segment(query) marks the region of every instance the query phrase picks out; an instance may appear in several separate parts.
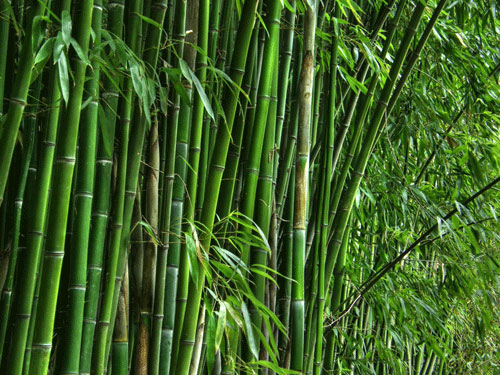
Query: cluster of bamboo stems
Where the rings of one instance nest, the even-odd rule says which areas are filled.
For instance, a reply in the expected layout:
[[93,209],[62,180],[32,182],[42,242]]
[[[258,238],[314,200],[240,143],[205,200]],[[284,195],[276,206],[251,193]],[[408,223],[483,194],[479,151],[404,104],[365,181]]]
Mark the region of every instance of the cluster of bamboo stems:
[[[10,375],[81,374],[183,374],[284,373],[284,368],[302,373],[331,374],[353,369],[362,352],[376,352],[371,365],[381,374],[393,371],[385,361],[394,341],[383,323],[374,321],[374,308],[364,300],[357,311],[325,329],[345,306],[344,298],[354,291],[343,275],[352,235],[353,210],[371,154],[447,1],[352,1],[234,0],[42,0],[0,1],[0,160],[1,248],[9,252],[1,272],[0,339],[1,373]],[[411,374],[446,373],[445,361],[424,343],[407,342],[396,347]],[[365,347],[349,352],[345,337],[361,335],[363,331],[374,331],[381,340],[366,340]],[[374,248],[368,257],[375,266]]]

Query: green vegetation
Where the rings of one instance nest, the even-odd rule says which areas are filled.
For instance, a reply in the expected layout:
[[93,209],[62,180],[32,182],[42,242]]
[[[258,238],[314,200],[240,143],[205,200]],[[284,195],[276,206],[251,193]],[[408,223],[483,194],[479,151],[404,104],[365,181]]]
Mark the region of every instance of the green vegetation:
[[70,375],[365,374],[409,375],[500,374],[500,233],[498,222],[500,206],[500,21],[496,1],[396,0],[0,0],[0,373],[10,375]]

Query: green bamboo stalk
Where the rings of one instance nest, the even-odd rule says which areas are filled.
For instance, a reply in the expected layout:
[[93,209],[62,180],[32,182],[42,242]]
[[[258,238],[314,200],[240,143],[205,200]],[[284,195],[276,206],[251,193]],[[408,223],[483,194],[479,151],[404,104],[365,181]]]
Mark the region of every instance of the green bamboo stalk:
[[[187,171],[187,190],[185,200],[186,209],[184,215],[188,223],[194,222],[197,197],[197,184],[199,180],[198,176],[200,159],[200,149],[202,138],[202,133],[204,109],[204,105],[200,95],[197,92],[194,97],[194,106],[190,141],[189,164],[190,168],[186,171],[180,170],[178,174],[182,181]],[[178,347],[177,337],[180,337],[181,329],[182,326],[180,316],[184,316],[185,306],[185,299],[187,295],[188,277],[188,266],[186,245],[182,243],[182,257],[180,262],[181,268],[179,276],[179,283],[177,296],[178,304],[178,311],[176,311],[176,322],[177,322],[174,340],[175,347]],[[199,2],[198,47],[203,51],[207,51],[208,46],[209,26],[209,15],[210,1],[204,0]],[[206,68],[207,58],[203,52],[197,54],[197,63],[200,81],[204,83],[207,76]],[[184,188],[181,186],[176,187],[176,183],[181,182],[176,180],[174,183],[174,191],[184,192]],[[193,373],[199,365],[194,359],[191,363]],[[191,232],[191,228],[187,227],[188,232]],[[172,361],[173,367],[176,361]]]
[[[216,68],[226,71],[229,66],[227,61],[228,47],[232,45],[229,42],[229,38],[231,30],[231,25],[233,21],[235,10],[235,5],[234,1],[223,1],[222,8],[221,22],[219,24],[217,42],[217,49]],[[209,137],[210,141],[209,150],[209,155],[212,155],[214,148],[216,138],[216,134],[218,130],[218,125],[220,121],[220,117],[218,114],[215,120],[210,127],[210,133]],[[217,92],[217,97],[221,97],[222,92],[222,88],[219,88]],[[207,166],[210,164],[207,161]]]
[[[31,313],[31,317],[28,334],[26,342],[24,359],[22,373],[24,375],[30,374],[29,373],[30,364],[31,360],[32,346],[34,334],[38,303],[39,302],[40,288],[41,282],[40,271],[36,276],[36,283],[35,292],[33,298],[32,308]],[[40,269],[40,264],[38,265],[38,269]],[[40,263],[42,260],[40,258]]]
[[[357,108],[354,134],[351,137],[350,143],[344,161],[340,174],[334,182],[336,187],[330,203],[330,221],[332,222],[335,217],[345,182],[349,173],[352,161],[356,155],[364,125],[378,81],[373,74],[366,94],[362,95]],[[396,14],[390,23],[388,34],[385,41],[383,50],[380,58],[385,59],[390,47],[396,31],[396,27],[406,7],[407,0],[399,2]],[[340,153],[341,141],[343,142],[341,133],[349,127],[352,117],[352,109],[344,118],[341,127],[344,127],[337,136],[334,148],[334,157],[332,170],[335,170]],[[328,275],[334,264],[328,263],[326,271]],[[329,246],[334,246],[331,241]]]
[[[321,213],[321,237],[319,240],[319,246],[320,250],[319,261],[318,290],[317,333],[317,340],[316,342],[314,375],[320,375],[322,370],[323,356],[323,315],[325,306],[326,290],[325,273],[326,253],[328,238],[329,210],[328,205],[330,201],[331,189],[330,177],[333,172],[333,162],[335,123],[336,90],[337,82],[336,76],[337,72],[338,38],[337,31],[334,29],[334,36],[332,39],[330,81],[329,92],[329,109],[327,135],[324,142],[324,159],[322,177],[323,194],[320,213]],[[338,4],[335,11],[335,17],[341,15]]]
[[[141,167],[141,159],[144,146],[144,142],[148,120],[147,115],[143,109],[135,108],[134,115],[133,126],[131,130],[130,141],[127,162],[127,170],[125,188],[125,198],[123,214],[123,229],[121,235],[114,282],[114,286],[109,288],[110,296],[112,293],[111,305],[109,319],[111,329],[113,327],[119,299],[119,294],[126,263],[128,246],[132,221],[132,215]],[[165,0],[158,0],[151,4],[151,9],[155,10],[151,16],[155,24],[148,31],[145,41],[144,54],[143,60],[145,63],[146,67],[154,71],[157,65],[162,34],[162,27],[167,8]],[[111,337],[109,334],[102,344],[105,348],[104,360],[108,359],[111,343]],[[138,12],[134,12],[132,16],[139,18]],[[140,55],[137,51],[135,55]]]
[[[145,124],[141,122],[137,123],[139,110],[134,111],[134,127],[130,137],[130,125],[134,100],[132,79],[128,79],[124,82],[126,98],[121,108],[120,145],[116,183],[113,206],[113,219],[110,237],[110,242],[106,264],[106,277],[98,322],[92,362],[95,373],[100,375],[105,371],[112,335],[108,333],[113,331],[114,318],[119,298],[124,267],[126,245],[128,241],[131,219],[135,197],[139,164],[141,158]],[[142,10],[142,2],[135,1],[130,5],[129,14],[129,28],[130,32],[127,36],[127,43],[133,52],[137,55],[140,45],[140,34],[141,24],[139,16]],[[138,134],[133,132],[138,128]]]
[[[189,118],[190,112],[185,103],[183,110],[183,126],[179,126],[181,106],[180,97],[176,92],[172,92],[173,109],[170,114],[169,129],[169,157],[166,176],[167,180],[168,198],[170,205],[167,209],[169,214],[168,221],[168,238],[165,233],[165,239],[168,246],[166,277],[167,290],[165,290],[164,307],[165,315],[162,322],[161,347],[159,358],[159,367],[161,372],[169,373],[172,359],[176,357],[172,354],[175,349],[174,328],[181,323],[176,320],[176,300],[178,288],[180,259],[180,236],[182,224],[184,185],[183,179],[179,177],[178,172],[185,176],[186,168],[185,161],[187,157],[187,146],[189,135]],[[186,35],[186,22],[187,2],[178,2],[175,8],[174,38],[179,44],[176,49],[179,56],[184,56],[184,42]],[[179,145],[184,149],[178,150]],[[179,60],[175,66],[179,66]]]
[[[277,213],[281,216],[284,205],[284,198],[287,191],[290,180],[290,173],[294,160],[296,148],[298,121],[298,105],[296,105],[296,99],[297,95],[295,94],[298,90],[300,79],[300,75],[297,68],[292,71],[293,79],[290,90],[293,94],[291,97],[291,106],[290,115],[287,123],[288,133],[286,138],[286,142],[283,147],[285,151],[280,153],[280,157],[277,181],[276,190]],[[295,62],[294,67],[298,67],[302,65],[302,47],[295,43],[294,48],[294,58]]]
[[111,363],[113,375],[125,375],[129,374],[128,351],[128,312],[129,308],[128,281],[128,268],[125,273],[123,282],[121,287],[116,318],[116,323],[114,328],[112,350],[113,355]]
[[24,272],[20,274],[19,285],[19,292],[14,295],[12,321],[13,321],[11,345],[8,354],[2,357],[2,371],[11,374],[21,374],[30,324],[33,304],[33,298],[37,282],[37,272],[40,261],[46,224],[47,210],[49,198],[49,188],[51,183],[54,154],[59,121],[60,103],[61,97],[58,82],[58,73],[53,69],[49,87],[51,107],[47,123],[44,130],[43,145],[36,181],[35,191],[38,197],[34,202],[33,215],[28,225],[27,254],[30,254],[25,265]]
[[[275,56],[278,52],[281,3],[277,1],[271,0],[267,3],[268,11],[266,21],[266,25],[269,35],[265,42],[263,56],[262,67],[262,71],[260,75],[255,118],[252,128],[251,142],[248,152],[249,158],[246,162],[245,182],[243,192],[243,203],[241,211],[248,218],[253,219],[255,206],[255,200],[258,182],[263,144],[267,121],[269,108],[273,77],[275,69],[274,65],[276,60]],[[246,265],[249,260],[249,255],[250,248],[246,245],[242,251],[241,259]],[[274,128],[273,130],[273,145],[274,143]]]
[[[116,281],[118,265],[118,260],[120,253],[121,237],[124,220],[123,217],[125,194],[125,187],[127,168],[128,147],[130,115],[131,108],[125,104],[121,112],[120,125],[118,160],[115,196],[113,203],[112,215],[113,219],[111,225],[110,242],[106,264],[106,278],[103,286],[104,292],[101,302],[101,306],[96,329],[96,339],[93,350],[92,361],[93,370],[98,374],[103,374],[107,365],[106,356],[106,345],[111,319],[111,312],[113,304],[113,293]],[[129,84],[127,97],[128,95],[132,100],[132,89]]]
[[[9,319],[14,282],[14,278],[18,256],[21,227],[21,218],[26,185],[28,178],[28,174],[32,156],[35,148],[36,130],[36,113],[38,105],[32,103],[33,107],[32,112],[25,121],[24,132],[24,144],[21,163],[22,167],[20,176],[18,180],[18,186],[15,200],[14,223],[14,229],[12,232],[12,246],[9,259],[7,275],[2,289],[0,313],[0,359],[3,352]],[[33,97],[38,101],[41,83],[39,79],[34,90]]]
[[[148,374],[149,363],[148,359],[150,350],[150,332],[153,304],[153,293],[155,273],[155,266],[157,247],[155,238],[149,238],[145,245],[142,271],[141,286],[141,291],[138,297],[139,305],[138,350],[139,355],[136,360],[136,374]],[[155,118],[149,132],[149,159],[146,168],[146,219],[154,235],[157,236],[158,226],[158,190],[159,168],[159,151],[158,126]]]
[[222,11],[222,21],[219,28],[218,33],[218,58],[216,62],[216,67],[224,71],[227,66],[227,59],[228,49],[231,45],[229,42],[229,36],[231,32],[231,25],[233,21],[235,10],[235,3],[231,1],[224,1]]
[[[333,279],[334,277],[330,299],[330,310],[334,312],[339,310],[341,306],[342,294],[344,287],[345,267],[346,255],[352,227],[348,226],[345,232],[343,242],[338,255],[333,274]],[[327,335],[327,342],[325,350],[324,369],[325,374],[332,374],[334,371],[334,365],[336,344],[340,345],[334,332],[330,331]]]
[[296,161],[295,194],[293,254],[293,278],[296,282],[292,287],[291,324],[291,369],[298,371],[303,371],[304,347],[304,315],[305,311],[304,300],[304,273],[306,241],[306,213],[307,213],[309,161],[311,114],[314,66],[314,40],[316,24],[316,4],[312,8],[308,3],[306,10],[304,28],[304,54],[300,79],[299,94],[299,117]]
[[[173,340],[173,346],[171,354],[171,368],[175,368],[177,355],[184,318],[185,304],[188,291],[189,267],[188,255],[184,244],[181,243],[184,212],[185,183],[188,167],[186,163],[188,157],[189,140],[191,120],[191,105],[187,103],[181,102],[179,114],[178,131],[177,137],[175,175],[173,190],[171,229],[174,240],[171,244],[170,252],[179,258],[174,260],[179,263],[179,271],[176,288],[177,290],[175,308],[175,322]],[[187,87],[188,95],[192,99],[192,87]]]
[[425,8],[425,4],[419,3],[416,7],[406,31],[405,35],[392,65],[391,70],[381,93],[367,133],[360,152],[355,162],[354,171],[351,181],[348,188],[342,195],[340,202],[340,207],[339,214],[335,216],[333,227],[334,228],[332,250],[329,250],[327,257],[327,277],[331,274],[342,240],[343,235],[347,222],[348,215],[351,211],[355,196],[360,184],[375,140],[386,109],[388,101],[396,80],[406,56],[418,24]]
[[9,9],[9,5],[5,0],[0,3],[0,68],[0,118],[3,114],[4,104],[4,95],[6,83],[6,71],[8,51],[9,33],[9,29],[10,27],[9,22],[10,18]]
[[[22,120],[31,79],[32,69],[36,51],[41,40],[34,34],[33,25],[40,22],[46,6],[47,0],[45,2],[39,1],[35,7],[31,7],[28,11],[28,21],[19,59],[20,63],[16,76],[12,93],[9,98],[10,102],[5,123],[0,130],[0,205],[2,204],[12,157],[16,143],[18,131]],[[3,25],[2,30],[8,29],[8,22],[7,26]],[[0,82],[1,86],[5,87],[5,82]],[[0,71],[0,76],[6,74]],[[5,47],[9,44],[5,42]]]
[[[216,61],[217,47],[219,34],[221,6],[222,0],[216,0],[211,2],[210,13],[208,18],[209,26],[209,32],[207,48],[207,54],[208,58],[212,61]],[[200,9],[200,15],[199,19],[201,24],[201,8]],[[201,27],[199,29],[200,34],[199,37],[201,36]]]
[[[295,167],[291,172],[290,181],[287,198],[285,202],[284,219],[286,220],[282,234],[283,241],[282,248],[279,258],[281,262],[279,270],[284,277],[278,279],[279,284],[278,297],[278,306],[277,315],[285,327],[289,327],[292,284],[293,246],[293,214],[295,198]],[[290,359],[288,355],[289,339],[288,335],[280,331],[278,339],[278,346],[280,357],[280,364],[282,367],[289,368]]]
[[[52,345],[52,339],[59,284],[63,257],[72,180],[75,161],[76,147],[86,68],[85,62],[75,58],[73,66],[75,81],[63,120],[66,126],[62,127],[59,136],[60,146],[56,151],[56,159],[54,171],[54,188],[51,196],[58,198],[51,200],[49,225],[47,231],[47,243],[44,257],[40,299],[38,306],[30,368],[30,373],[43,375],[47,373]],[[88,55],[89,42],[91,27],[93,0],[82,4],[80,16],[75,28],[75,35],[84,55]]]
[[[80,128],[80,137],[76,183],[76,188],[74,198],[74,210],[73,233],[69,255],[70,259],[69,282],[68,292],[69,296],[69,324],[63,338],[62,364],[60,370],[60,374],[73,374],[79,372],[80,353],[83,326],[87,272],[87,262],[93,195],[97,137],[98,106],[99,88],[99,66],[89,72],[90,78],[86,85],[89,103],[82,113],[82,124]],[[102,4],[101,0],[95,0],[93,12],[92,27],[95,32],[94,44],[99,44],[102,15]]]
[[[158,267],[165,262],[164,258],[168,258],[170,244],[169,237],[171,210],[171,205],[174,179],[177,131],[177,126],[169,126],[167,139],[168,151],[166,163],[164,189],[163,222],[161,232],[161,239],[162,247],[159,252]],[[159,366],[160,372],[168,374],[170,362],[171,344],[173,337],[173,328],[174,322],[170,322],[170,327],[167,322],[168,317],[176,317],[173,312],[168,314],[169,306],[172,307],[172,303],[169,305],[167,301],[175,301],[175,294],[172,290],[172,285],[177,282],[178,268],[166,265],[165,284],[170,286],[165,289],[165,296],[163,296],[165,316],[159,312],[161,308],[157,305],[161,301],[155,298],[155,316],[157,320],[162,320],[162,324],[160,342],[160,351]],[[161,286],[157,283],[156,290]],[[155,327],[153,334],[157,331]]]
[[[224,104],[227,130],[218,132],[215,147],[219,152],[213,153],[204,200],[204,206],[201,221],[208,232],[212,231],[220,185],[227,153],[239,95],[229,95]],[[176,374],[187,374],[189,369],[195,336],[202,290],[205,280],[205,275],[201,270],[197,286],[190,280],[188,299],[186,307],[186,315],[190,318],[185,321],[182,330],[181,340],[182,345],[177,358]],[[232,60],[231,79],[239,86],[242,81],[252,30],[255,20],[255,13],[257,2],[253,0],[248,0],[244,5]],[[210,234],[205,234],[202,245],[206,252],[210,246]]]
[[[289,86],[289,80],[291,63],[294,43],[294,30],[296,17],[294,13],[287,9],[285,13],[284,29],[280,38],[282,42],[280,50],[279,76],[278,81],[278,105],[276,117],[276,145],[278,149],[281,149],[282,145],[286,145],[287,138],[285,137],[285,142],[282,142],[283,133],[287,135],[287,131],[283,131],[284,126]],[[279,163],[275,163],[274,180],[274,189],[277,190],[278,169]],[[280,213],[281,201],[276,201],[276,211],[279,216]],[[295,10],[296,6],[296,2],[294,0],[289,2],[291,9]]]
[[[85,300],[84,315],[79,370],[81,374],[90,374],[92,353],[98,306],[104,250],[110,205],[112,168],[113,162],[113,144],[115,133],[116,114],[118,106],[118,91],[109,80],[104,80],[101,95],[100,105],[103,110],[99,117],[101,123],[101,129],[107,129],[107,134],[103,130],[98,133],[98,140],[94,194],[88,257],[87,276],[87,286]],[[116,0],[108,2],[108,22],[110,26],[110,31],[120,39],[122,34],[124,5],[123,0]]]
[[[221,195],[226,198],[218,201],[217,213],[219,217],[223,218],[228,216],[233,206],[235,190],[236,186],[244,132],[246,129],[246,125],[253,122],[249,115],[251,111],[248,107],[250,103],[245,99],[241,105],[241,109],[238,113],[232,131],[232,137],[233,141],[230,143],[228,152],[229,158],[228,158],[221,185]],[[253,31],[252,38],[247,59],[245,74],[243,78],[243,84],[242,89],[248,93],[252,90],[250,87],[255,78],[256,72],[257,46],[259,29],[257,26]],[[256,96],[256,91],[251,100]]]
[[[272,86],[269,99],[269,104],[268,114],[262,148],[260,164],[260,173],[258,179],[258,185],[255,198],[255,208],[256,212],[255,221],[256,225],[262,230],[264,236],[269,237],[273,203],[273,182],[274,166],[277,155],[275,148],[276,118],[277,106],[278,76],[278,70],[275,69],[272,76]],[[266,278],[259,274],[254,274],[250,276],[252,280],[252,290],[254,295],[260,302],[265,303],[266,282]],[[257,267],[263,266],[267,266],[267,258],[269,254],[265,249],[252,247],[250,251],[250,265]],[[270,4],[268,16],[269,16],[268,24],[271,24],[278,19],[281,12],[281,4],[278,2]],[[249,309],[253,325],[258,329],[261,329],[262,319],[261,314],[252,304]],[[269,52],[273,55],[275,66],[278,62],[278,50]],[[246,358],[250,359],[251,356],[248,352],[243,354]],[[277,30],[274,30],[278,35],[279,31],[279,24],[277,24]]]

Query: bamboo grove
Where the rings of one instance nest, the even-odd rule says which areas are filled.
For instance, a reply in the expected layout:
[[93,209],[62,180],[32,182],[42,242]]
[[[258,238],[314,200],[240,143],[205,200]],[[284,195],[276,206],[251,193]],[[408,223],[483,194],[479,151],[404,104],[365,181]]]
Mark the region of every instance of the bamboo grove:
[[8,375],[131,374],[137,375],[198,374],[494,374],[500,370],[497,344],[500,339],[499,209],[500,151],[500,23],[496,1],[391,0],[0,0],[0,373]]

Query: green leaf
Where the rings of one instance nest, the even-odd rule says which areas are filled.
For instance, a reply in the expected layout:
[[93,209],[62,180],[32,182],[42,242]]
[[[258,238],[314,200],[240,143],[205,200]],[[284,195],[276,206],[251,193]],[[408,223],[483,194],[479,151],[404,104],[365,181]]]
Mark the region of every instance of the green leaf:
[[142,226],[145,230],[148,235],[155,245],[159,245],[159,242],[156,235],[154,230],[149,223],[146,222],[141,220],[138,224]]
[[31,37],[32,45],[32,50],[35,51],[37,50],[44,37],[44,32],[42,31],[42,27],[44,20],[45,19],[41,16],[35,16],[33,20],[32,33]]
[[188,80],[189,83],[192,83],[191,70],[185,60],[181,59],[180,58],[179,63],[182,74],[186,80]]
[[48,38],[43,44],[39,50],[35,58],[34,63],[35,65],[43,62],[43,65],[49,59],[53,51],[55,40],[54,38]]
[[162,29],[162,25],[150,18],[143,15],[139,13],[137,13],[135,14],[145,22],[154,26],[159,29]]
[[87,56],[83,51],[81,47],[77,41],[73,38],[71,38],[70,41],[72,46],[76,52],[78,56],[82,62],[87,65],[91,65],[91,64]]
[[207,112],[211,118],[215,121],[215,118],[213,110],[211,106],[210,101],[205,92],[200,81],[199,80],[192,70],[188,67],[191,78],[200,97]]
[[215,344],[216,338],[215,340],[216,334],[216,319],[214,315],[207,312],[208,316],[208,320],[206,330],[206,337],[207,349],[206,356],[208,373],[211,374],[215,363],[216,346]]
[[196,247],[193,237],[189,234],[185,232],[186,243],[186,247],[188,255],[188,259],[190,267],[190,274],[192,278],[195,285],[197,285],[200,275],[200,270]]
[[130,70],[132,81],[133,86],[135,91],[139,98],[145,97],[146,93],[145,85],[144,83],[140,73],[140,68],[138,64],[134,61],[130,61]]
[[219,350],[221,342],[223,337],[224,329],[226,326],[226,316],[227,316],[226,312],[227,312],[225,304],[221,303],[220,306],[217,322],[217,326],[215,336],[215,349],[216,353]]
[[59,80],[61,92],[65,103],[67,104],[69,99],[69,79],[67,59],[65,53],[61,53],[58,60],[58,64]]
[[55,64],[59,59],[59,58],[65,47],[62,37],[62,34],[59,32],[56,37],[53,49],[53,60]]
[[34,82],[38,77],[41,72],[42,72],[43,68],[49,59],[53,52],[54,42],[55,44],[55,38],[51,38],[46,40],[36,55],[35,60],[33,66],[33,71],[31,77],[30,84]]
[[241,304],[241,308],[244,321],[246,330],[247,338],[250,350],[252,354],[255,359],[258,359],[258,347],[257,342],[254,335],[253,328],[248,309],[245,303],[242,300]]
[[281,0],[282,6],[282,7],[285,6],[289,12],[291,12],[293,14],[297,13],[296,12],[294,8],[290,3],[288,0]]
[[70,13],[66,10],[62,11],[62,17],[61,21],[62,23],[61,27],[62,37],[63,41],[67,48],[69,47],[71,38],[72,24]]
[[160,87],[159,91],[160,95],[160,108],[164,115],[168,114],[167,113],[168,103],[167,91],[166,87]]
[[105,112],[102,106],[100,104],[98,107],[98,122],[101,133],[103,143],[106,154],[111,157],[113,152],[113,145],[114,141],[111,126],[108,120]]
[[180,97],[183,102],[188,104],[192,103],[187,92],[184,86],[185,85],[182,85],[180,77],[181,77],[181,70],[177,68],[165,68],[164,70],[169,78],[170,81],[173,85],[175,90]]
[[252,361],[251,364],[254,364],[263,367],[268,368],[281,375],[282,374],[301,374],[301,372],[282,368],[277,365],[272,363],[272,362],[261,360],[257,361]]

